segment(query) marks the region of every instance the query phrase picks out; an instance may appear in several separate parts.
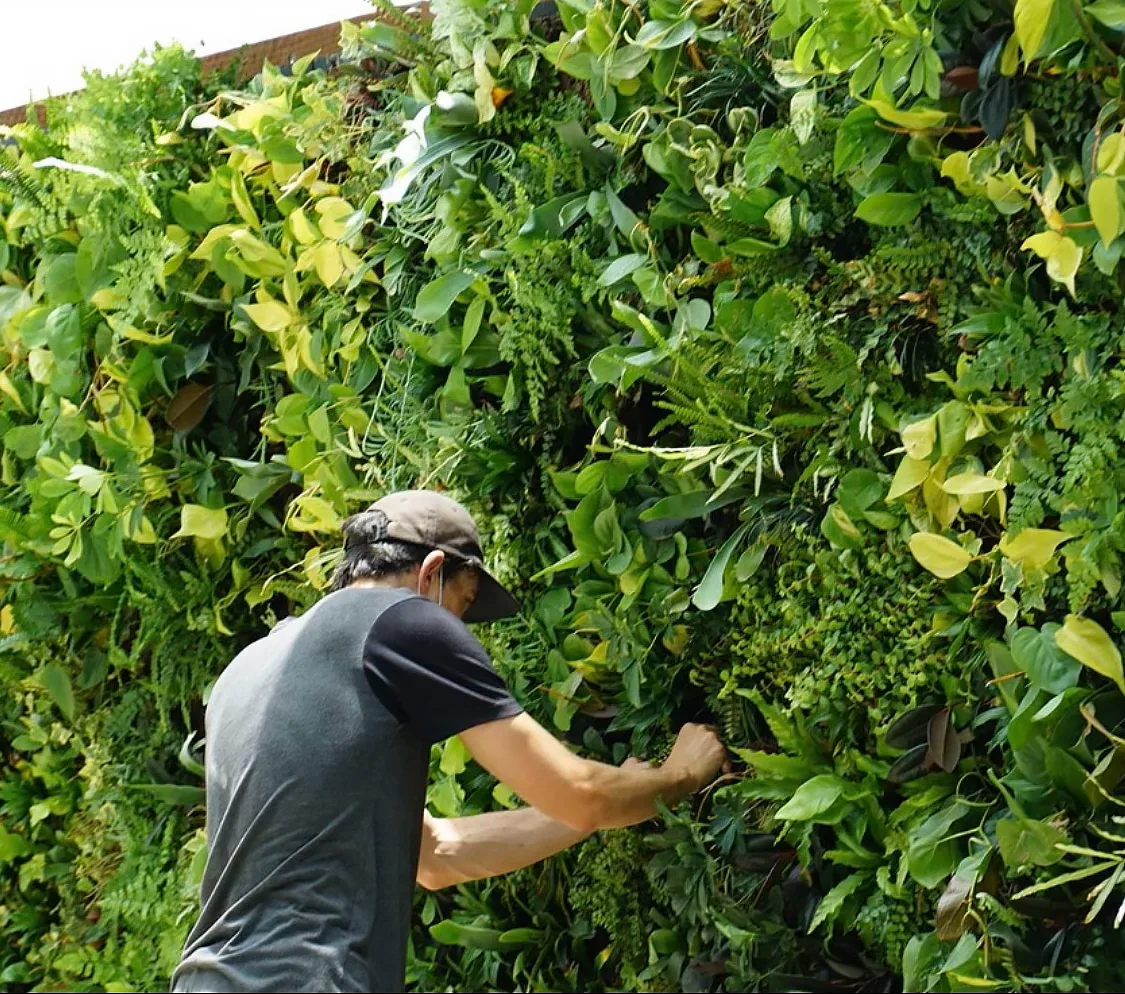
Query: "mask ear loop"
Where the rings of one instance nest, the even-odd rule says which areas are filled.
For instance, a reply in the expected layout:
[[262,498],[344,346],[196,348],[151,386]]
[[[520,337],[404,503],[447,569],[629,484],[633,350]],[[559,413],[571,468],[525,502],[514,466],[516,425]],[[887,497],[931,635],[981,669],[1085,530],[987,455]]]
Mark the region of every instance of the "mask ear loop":
[[[443,591],[444,569],[444,563],[439,571],[439,584],[438,582],[439,592],[438,605],[443,606]],[[418,596],[423,596],[421,589],[421,575],[419,575],[417,590]]]

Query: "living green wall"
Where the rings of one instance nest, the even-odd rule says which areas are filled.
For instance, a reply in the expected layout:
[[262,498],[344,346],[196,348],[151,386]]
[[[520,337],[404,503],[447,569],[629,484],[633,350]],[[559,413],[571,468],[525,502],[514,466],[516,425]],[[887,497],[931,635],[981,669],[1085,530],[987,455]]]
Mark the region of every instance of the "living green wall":
[[[47,106],[47,123],[0,131],[0,679],[5,689],[0,737],[0,988],[13,991],[163,990],[190,922],[203,855],[200,729],[208,685],[241,646],[316,599],[331,569],[341,517],[387,489],[442,486],[477,514],[497,574],[521,591],[525,613],[481,636],[527,708],[585,754],[616,762],[633,753],[658,760],[684,720],[719,724],[735,760],[733,773],[655,824],[600,836],[513,877],[418,898],[409,978],[417,991],[1089,991],[1119,989],[1125,868],[1121,557],[1125,392],[1121,376],[1125,145],[1120,68],[1125,9],[1117,0],[1018,0],[1017,4],[771,0],[518,3],[444,0],[425,22],[392,11],[344,31],[345,61],[329,72],[307,60],[238,88],[170,48]],[[429,804],[447,817],[515,803],[451,741],[434,752]]]

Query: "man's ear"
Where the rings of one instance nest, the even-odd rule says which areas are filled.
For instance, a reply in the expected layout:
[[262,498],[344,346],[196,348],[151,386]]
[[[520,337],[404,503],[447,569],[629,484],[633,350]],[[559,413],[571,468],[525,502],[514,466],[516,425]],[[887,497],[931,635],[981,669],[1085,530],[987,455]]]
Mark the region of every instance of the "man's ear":
[[445,554],[439,550],[434,550],[427,554],[419,569],[419,591],[424,596],[428,596],[431,588],[435,586],[444,564]]

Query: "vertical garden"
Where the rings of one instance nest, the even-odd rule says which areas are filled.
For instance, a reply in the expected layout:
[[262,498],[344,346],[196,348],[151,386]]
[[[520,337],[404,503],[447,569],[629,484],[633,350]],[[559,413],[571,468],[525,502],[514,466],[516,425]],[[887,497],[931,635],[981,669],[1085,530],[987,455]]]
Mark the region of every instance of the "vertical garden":
[[[435,0],[426,20],[383,9],[369,24],[344,26],[345,60],[329,71],[307,59],[238,87],[170,48],[47,106],[47,121],[0,131],[0,990],[162,991],[189,926],[204,853],[200,733],[208,685],[243,645],[320,596],[343,515],[390,489],[431,485],[466,501],[482,523],[497,575],[521,591],[524,615],[481,636],[526,707],[588,756],[659,758],[683,720],[717,722],[737,763],[705,796],[638,830],[607,833],[517,876],[418,898],[409,977],[416,991],[1110,991],[1125,986],[1125,679],[1121,662],[1125,388],[1121,253],[1125,247],[1125,4],[1118,0],[691,0]],[[456,738],[434,750],[429,805],[445,816],[519,803],[468,761]]]

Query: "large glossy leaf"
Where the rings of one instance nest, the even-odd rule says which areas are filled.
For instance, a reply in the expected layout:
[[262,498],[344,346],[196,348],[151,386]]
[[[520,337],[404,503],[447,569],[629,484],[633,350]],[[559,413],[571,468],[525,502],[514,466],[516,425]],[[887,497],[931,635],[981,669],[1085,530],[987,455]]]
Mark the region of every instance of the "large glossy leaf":
[[416,320],[425,323],[433,323],[447,313],[459,295],[465,291],[475,280],[475,274],[464,270],[458,270],[442,275],[429,283],[419,292],[414,305],[413,315]]
[[870,195],[864,199],[856,210],[857,217],[871,224],[879,226],[903,226],[911,223],[917,217],[922,205],[922,198],[916,194],[887,192]]

